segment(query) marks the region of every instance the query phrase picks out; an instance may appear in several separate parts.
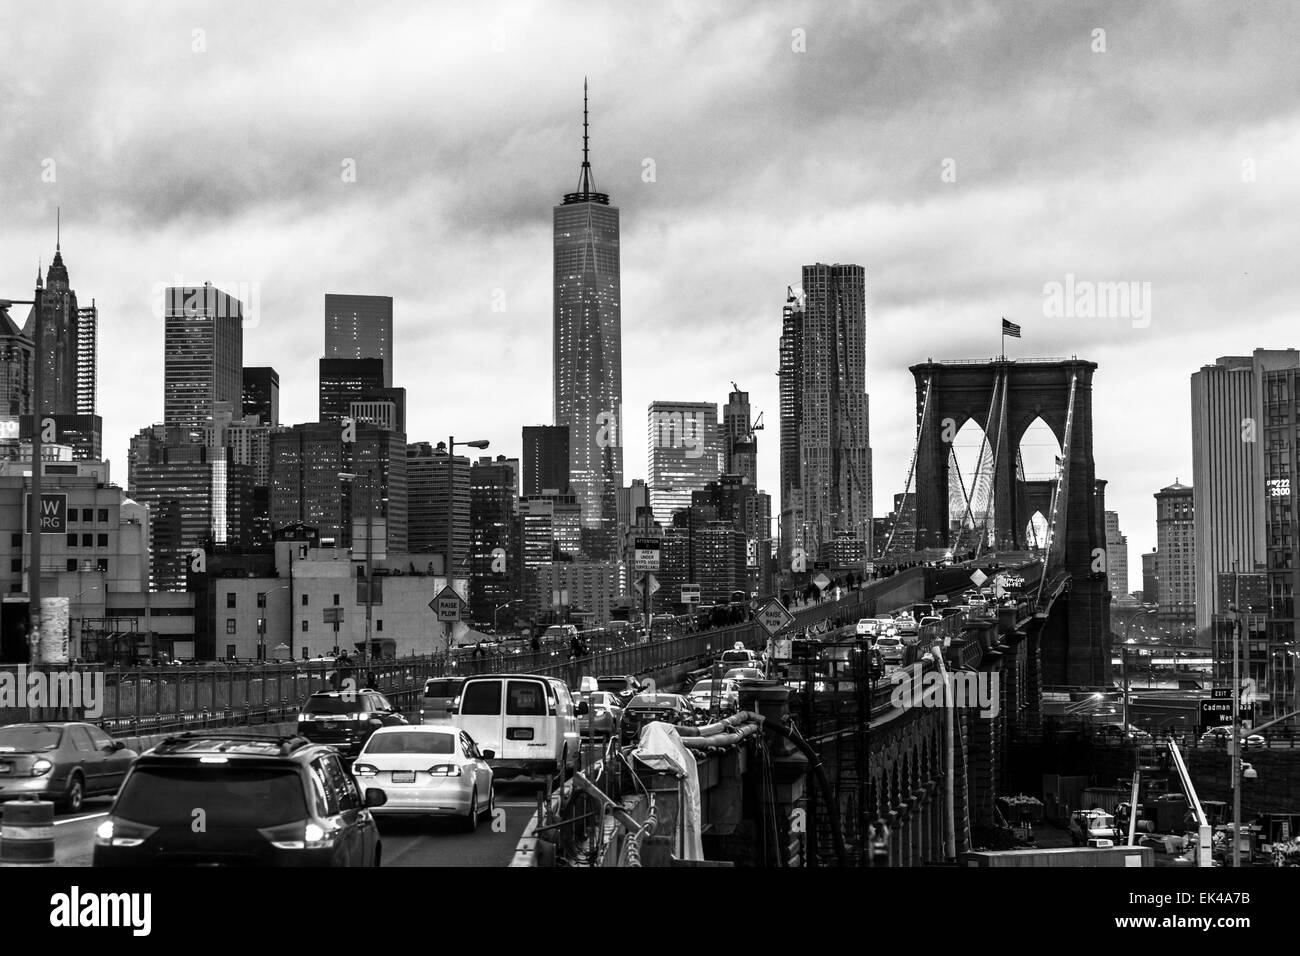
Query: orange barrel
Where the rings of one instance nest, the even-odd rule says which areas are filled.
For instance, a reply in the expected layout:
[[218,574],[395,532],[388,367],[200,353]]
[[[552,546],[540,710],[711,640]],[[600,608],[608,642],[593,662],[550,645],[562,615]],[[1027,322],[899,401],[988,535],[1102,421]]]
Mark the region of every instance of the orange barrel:
[[11,865],[30,865],[53,864],[55,857],[54,822],[54,804],[48,801],[14,800],[3,803],[3,821],[0,827],[0,864]]

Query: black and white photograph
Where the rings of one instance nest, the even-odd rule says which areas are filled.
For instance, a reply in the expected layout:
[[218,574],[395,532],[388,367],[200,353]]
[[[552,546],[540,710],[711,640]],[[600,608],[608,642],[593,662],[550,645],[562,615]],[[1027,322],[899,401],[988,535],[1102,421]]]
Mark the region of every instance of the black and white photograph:
[[[634,923],[649,941],[661,899],[682,907],[683,927],[816,920],[837,934],[860,899],[865,928],[933,906],[962,921],[1021,903],[1042,926],[1228,945],[1285,922],[1300,856],[1300,483],[1300,215],[1300,7],[1286,2],[991,0],[494,0],[483,2],[0,0],[0,892],[10,924],[70,940],[197,939],[188,914],[270,911],[267,941],[296,938],[290,920],[338,920],[351,933],[390,905],[428,945],[437,912],[462,899],[476,944],[508,945],[537,909],[570,913],[529,927],[550,946],[581,946],[587,921]],[[476,870],[673,869],[606,880]]]

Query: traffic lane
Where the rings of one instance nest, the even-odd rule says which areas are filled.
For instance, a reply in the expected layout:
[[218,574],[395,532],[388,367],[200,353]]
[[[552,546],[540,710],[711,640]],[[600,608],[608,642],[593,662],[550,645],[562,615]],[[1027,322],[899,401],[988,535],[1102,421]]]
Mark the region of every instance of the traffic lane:
[[498,824],[487,818],[481,819],[477,831],[471,834],[461,830],[461,821],[435,818],[378,818],[383,846],[383,865],[401,867],[506,867],[511,862],[526,825],[536,811],[539,789],[536,784],[510,782],[496,784],[495,791]]

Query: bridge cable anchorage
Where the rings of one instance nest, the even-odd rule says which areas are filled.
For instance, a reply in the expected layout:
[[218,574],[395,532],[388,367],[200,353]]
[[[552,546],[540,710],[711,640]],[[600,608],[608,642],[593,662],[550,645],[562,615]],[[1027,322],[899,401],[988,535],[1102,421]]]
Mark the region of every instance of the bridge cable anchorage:
[[[932,385],[932,378],[927,378],[920,421],[917,428],[917,434],[906,479],[904,492],[894,516],[894,520],[885,549],[882,553],[887,556],[892,553],[893,541],[901,523],[909,493],[913,484],[920,442],[929,414]],[[913,510],[914,516],[912,533],[913,537],[911,550],[916,551],[916,535],[915,504]]]
[[[1047,528],[1043,559],[1043,565],[1036,602],[1041,605],[1042,590],[1048,575],[1049,564],[1053,566],[1059,566],[1060,562],[1054,561],[1053,552],[1058,546],[1057,520],[1061,510],[1061,499],[1068,495],[1069,464],[1071,455],[1072,431],[1077,382],[1077,373],[1072,373],[1071,377],[1066,416],[1064,441],[1062,445],[1062,456],[1057,468],[1056,484],[1053,491],[1050,520]],[[1060,540],[1064,540],[1065,520],[1062,519]]]
[[[981,552],[988,541],[990,517],[996,518],[998,468],[1000,460],[1000,450],[1006,423],[1006,394],[1008,377],[1007,370],[999,368],[996,375],[1001,378],[1002,393],[998,408],[996,441],[993,448],[992,471],[990,479],[990,500],[986,502],[984,522],[976,542],[975,559],[978,560]],[[999,530],[994,519],[992,533],[996,536]],[[996,395],[998,385],[995,378],[994,390]]]

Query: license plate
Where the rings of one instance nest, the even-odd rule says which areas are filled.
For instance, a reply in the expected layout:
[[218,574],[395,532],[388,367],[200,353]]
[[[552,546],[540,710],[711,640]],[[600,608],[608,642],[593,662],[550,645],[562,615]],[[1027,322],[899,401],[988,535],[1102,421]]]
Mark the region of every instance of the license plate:
[[516,727],[507,729],[507,739],[516,741],[525,740],[531,740],[535,737],[533,728],[520,728]]
[[336,729],[338,725],[336,721],[324,721],[323,724],[324,729]]
[[394,783],[412,783],[415,779],[415,771],[392,771],[392,779]]

